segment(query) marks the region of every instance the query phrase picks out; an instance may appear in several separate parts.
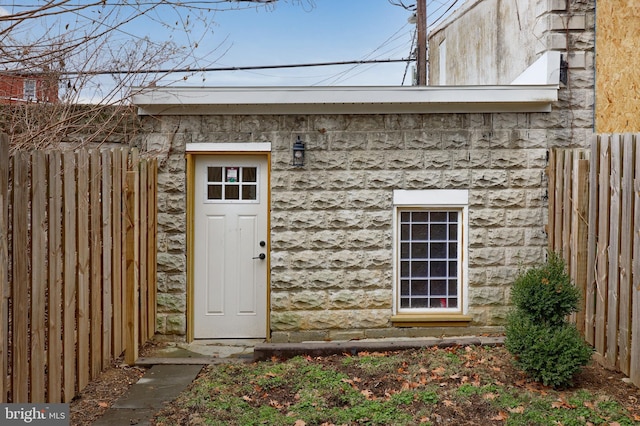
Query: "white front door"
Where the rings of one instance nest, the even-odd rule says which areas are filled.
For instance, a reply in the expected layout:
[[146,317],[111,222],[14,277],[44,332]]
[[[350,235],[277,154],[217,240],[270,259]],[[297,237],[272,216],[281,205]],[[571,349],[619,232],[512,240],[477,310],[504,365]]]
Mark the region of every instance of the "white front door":
[[194,231],[194,338],[266,338],[268,242],[267,238],[268,182],[267,157],[258,155],[197,155],[195,160]]

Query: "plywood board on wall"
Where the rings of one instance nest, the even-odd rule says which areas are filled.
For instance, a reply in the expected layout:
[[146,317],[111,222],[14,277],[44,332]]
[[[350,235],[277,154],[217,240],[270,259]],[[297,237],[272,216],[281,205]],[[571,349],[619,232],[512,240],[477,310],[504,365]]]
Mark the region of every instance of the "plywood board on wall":
[[640,50],[637,46],[640,42],[640,0],[598,0],[597,5],[596,16],[596,132],[601,133],[626,132],[636,132],[640,131],[640,59]]

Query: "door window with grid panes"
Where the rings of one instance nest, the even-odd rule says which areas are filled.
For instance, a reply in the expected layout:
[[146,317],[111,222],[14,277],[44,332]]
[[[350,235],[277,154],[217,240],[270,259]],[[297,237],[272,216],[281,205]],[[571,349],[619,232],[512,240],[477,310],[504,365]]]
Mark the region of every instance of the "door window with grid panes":
[[396,267],[395,310],[398,314],[425,313],[463,313],[466,287],[466,228],[467,192],[440,190],[394,191],[395,215],[395,239]]
[[255,203],[259,202],[258,195],[258,171],[257,167],[236,166],[230,165],[228,166],[211,166],[207,167],[206,184],[206,202],[213,203],[219,202]]

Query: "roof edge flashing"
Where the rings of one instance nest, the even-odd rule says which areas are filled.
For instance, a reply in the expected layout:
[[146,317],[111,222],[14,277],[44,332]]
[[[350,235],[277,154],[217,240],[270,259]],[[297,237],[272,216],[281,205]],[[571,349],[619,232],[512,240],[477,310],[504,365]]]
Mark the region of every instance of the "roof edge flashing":
[[552,103],[558,100],[558,84],[537,84],[533,85],[395,87],[391,86],[369,87],[364,86],[338,87],[167,87],[139,88],[133,98],[133,104],[138,106],[140,115],[236,114],[248,113],[253,114],[338,113],[347,114],[351,113],[438,112],[517,112],[550,111]]
[[561,63],[561,52],[557,51],[547,51],[522,73],[516,79],[512,81],[511,85],[525,85],[548,84],[560,85]]

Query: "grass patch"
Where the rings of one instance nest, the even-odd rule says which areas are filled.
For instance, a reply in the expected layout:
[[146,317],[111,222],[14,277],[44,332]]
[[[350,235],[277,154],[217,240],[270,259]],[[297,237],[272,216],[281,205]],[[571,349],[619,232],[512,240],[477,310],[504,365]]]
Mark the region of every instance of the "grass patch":
[[[511,357],[504,348],[474,347],[401,351],[392,353],[362,353],[358,356],[298,357],[286,361],[209,366],[175,402],[157,414],[155,425],[193,424],[220,425],[387,425],[448,424],[565,425],[633,425],[640,423],[640,409],[625,399],[625,392],[614,394],[607,391],[629,385],[614,382],[609,389],[601,389],[591,377],[571,388],[560,391],[528,381],[524,375],[513,367]],[[638,389],[628,386],[631,392]]]

